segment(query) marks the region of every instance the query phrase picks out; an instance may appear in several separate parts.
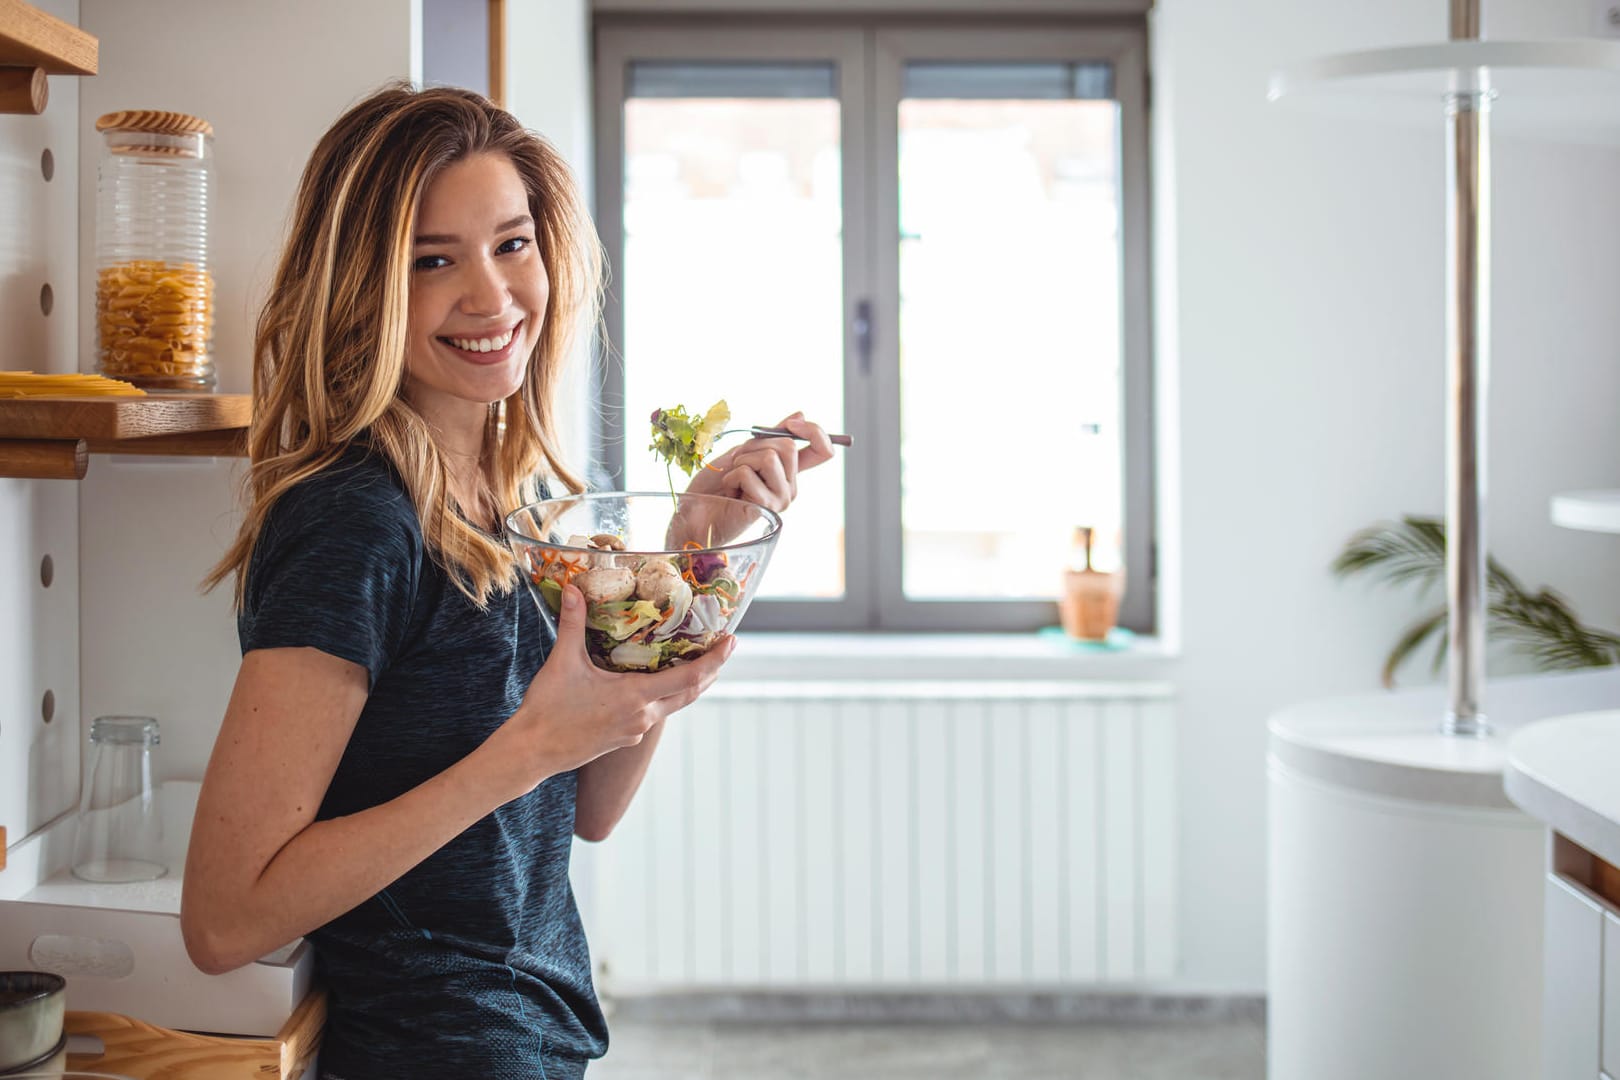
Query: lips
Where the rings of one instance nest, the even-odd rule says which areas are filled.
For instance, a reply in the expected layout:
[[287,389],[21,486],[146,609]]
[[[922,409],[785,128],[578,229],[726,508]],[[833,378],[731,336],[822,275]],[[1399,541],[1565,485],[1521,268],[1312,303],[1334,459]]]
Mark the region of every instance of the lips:
[[522,321],[502,332],[477,336],[438,336],[438,342],[465,360],[479,364],[495,364],[508,359],[513,353],[521,339]]

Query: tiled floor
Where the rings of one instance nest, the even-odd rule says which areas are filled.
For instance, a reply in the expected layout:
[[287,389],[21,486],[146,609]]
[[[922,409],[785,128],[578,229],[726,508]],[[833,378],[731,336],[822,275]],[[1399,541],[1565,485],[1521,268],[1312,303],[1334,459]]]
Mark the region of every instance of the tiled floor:
[[1142,1021],[1009,1022],[997,1024],[778,1022],[652,1020],[620,1017],[612,1021],[612,1046],[607,1057],[587,1070],[590,1080],[1009,1080],[1264,1080],[1264,1022],[1250,1019]]

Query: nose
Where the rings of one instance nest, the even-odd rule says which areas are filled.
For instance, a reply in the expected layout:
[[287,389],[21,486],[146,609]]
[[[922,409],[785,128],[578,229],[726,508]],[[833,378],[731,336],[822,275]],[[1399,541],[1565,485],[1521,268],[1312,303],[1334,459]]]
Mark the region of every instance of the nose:
[[511,297],[511,293],[501,269],[494,260],[487,257],[471,261],[467,266],[463,295],[460,306],[464,314],[479,316],[498,316],[506,311]]

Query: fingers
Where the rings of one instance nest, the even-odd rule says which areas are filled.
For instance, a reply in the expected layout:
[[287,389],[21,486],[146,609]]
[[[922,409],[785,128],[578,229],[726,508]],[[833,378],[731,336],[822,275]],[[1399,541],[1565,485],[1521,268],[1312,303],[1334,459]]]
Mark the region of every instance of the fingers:
[[554,651],[563,655],[582,658],[589,662],[585,646],[585,602],[579,588],[571,584],[564,584],[562,588],[562,604],[558,619],[557,642]]
[[[782,438],[757,438],[737,450],[727,466],[728,470],[722,477],[722,484],[728,490],[734,490],[749,500],[776,511],[784,510],[796,498],[797,488],[796,476],[798,467],[793,441]],[[749,482],[750,473],[759,483]]]
[[[578,656],[563,658],[563,648],[570,638],[583,638],[583,604],[577,590],[566,586],[564,612],[559,621],[559,645],[534,679],[519,711],[508,722],[522,746],[530,747],[544,775],[580,766],[616,749],[637,745],[664,719],[691,704],[711,686],[736,644],[729,635],[721,637],[700,658],[653,673],[612,673],[596,668],[586,656],[582,639],[577,643]],[[580,605],[570,612],[566,599],[571,592]]]
[[[770,446],[763,448],[762,452],[748,457],[747,461],[765,484],[767,488],[784,500],[783,506],[773,509],[782,509],[796,497],[796,477],[797,469],[796,456],[789,440],[773,439]],[[739,457],[739,465],[744,460]]]
[[688,693],[693,689],[706,688],[716,677],[720,668],[735,649],[735,639],[730,635],[724,635],[699,657],[649,674],[631,674],[626,676],[645,693],[648,700],[659,700]]
[[807,469],[831,460],[834,455],[834,449],[823,427],[804,419],[802,412],[795,412],[776,426],[807,440],[807,445],[796,451],[796,469]]
[[747,466],[740,466],[727,473],[723,479],[724,483],[728,490],[734,490],[745,499],[774,511],[780,511],[786,508],[789,499],[774,493],[754,469]]
[[649,676],[634,676],[644,682],[666,680],[657,689],[659,706],[666,716],[674,713],[696,701],[715,681],[722,666],[735,650],[735,639],[727,634],[698,659]]
[[792,438],[757,436],[710,461],[713,470],[696,477],[688,490],[709,491],[741,498],[778,512],[785,510],[797,497],[797,474],[801,469],[812,468],[833,458],[834,448],[824,428],[805,419],[802,412],[795,412],[776,425],[806,442],[802,448]]

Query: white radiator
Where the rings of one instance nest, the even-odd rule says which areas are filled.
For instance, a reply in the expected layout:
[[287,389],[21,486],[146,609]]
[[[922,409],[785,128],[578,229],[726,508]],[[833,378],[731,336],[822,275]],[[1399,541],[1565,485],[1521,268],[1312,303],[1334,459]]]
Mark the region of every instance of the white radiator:
[[1171,976],[1174,964],[1174,732],[1170,688],[1158,683],[875,682],[837,683],[752,682],[718,685],[698,704],[672,719],[644,787],[620,828],[594,851],[591,934],[605,989],[620,993],[681,987],[807,987],[1052,986],[1146,980]]

